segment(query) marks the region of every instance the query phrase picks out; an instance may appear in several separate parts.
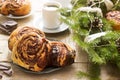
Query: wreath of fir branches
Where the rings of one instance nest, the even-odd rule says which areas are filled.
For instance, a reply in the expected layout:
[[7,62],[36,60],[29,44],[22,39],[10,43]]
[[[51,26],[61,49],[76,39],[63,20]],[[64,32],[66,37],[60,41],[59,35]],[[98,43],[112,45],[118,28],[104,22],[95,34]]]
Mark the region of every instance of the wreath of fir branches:
[[[118,65],[119,69],[120,67],[120,31],[114,31],[112,28],[113,24],[114,26],[113,22],[108,21],[105,17],[105,14],[108,12],[104,2],[104,0],[93,0],[89,2],[86,1],[88,0],[72,0],[71,3],[73,5],[72,9],[64,8],[60,10],[62,15],[62,16],[61,20],[69,26],[72,30],[74,34],[73,38],[78,44],[81,48],[87,52],[91,61],[98,64],[106,64],[108,62],[113,62]],[[89,12],[79,11],[79,8],[82,7],[87,7],[85,6],[93,8],[96,7],[101,9],[103,14],[103,17],[95,12]],[[85,42],[84,39],[88,36],[100,32],[107,32],[107,34],[103,36],[99,37],[95,39],[90,42]],[[120,1],[118,0],[111,0],[114,4],[114,5],[111,10],[116,10],[120,9]]]

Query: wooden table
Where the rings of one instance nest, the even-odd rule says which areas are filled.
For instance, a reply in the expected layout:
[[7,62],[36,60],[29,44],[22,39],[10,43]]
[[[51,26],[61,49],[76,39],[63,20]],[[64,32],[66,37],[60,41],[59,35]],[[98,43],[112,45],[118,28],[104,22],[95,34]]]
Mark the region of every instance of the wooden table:
[[[90,68],[91,65],[90,64],[88,59],[88,55],[83,51],[81,49],[72,39],[72,31],[69,29],[65,31],[60,33],[54,34],[46,34],[47,37],[57,38],[56,39],[68,44],[74,49],[76,50],[76,56],[75,63],[71,65],[61,69],[57,71],[52,72],[47,74],[37,74],[27,73],[23,71],[15,65],[11,63],[10,63],[14,72],[12,76],[10,77],[7,76],[3,74],[3,78],[0,80],[88,80],[90,79],[83,78],[79,79],[77,75],[76,75],[79,71],[88,72]],[[20,27],[28,25],[31,26],[35,26],[34,24],[34,20],[40,16],[41,14],[41,7],[43,2],[44,4],[44,1],[40,0],[34,0],[33,2],[32,0],[33,7],[35,10],[33,14],[27,18],[23,19],[15,20],[18,22],[18,26]],[[100,68],[100,78],[103,80],[120,80],[120,71],[115,67],[111,65],[102,65]],[[2,33],[0,35],[0,53],[1,51],[0,57],[0,61],[7,61],[5,60],[9,61],[11,60],[10,57],[10,52],[8,48],[8,41],[9,35],[6,35]],[[0,16],[0,22],[2,22],[8,20],[9,20],[9,19],[1,15]],[[1,74],[1,70],[0,72]]]

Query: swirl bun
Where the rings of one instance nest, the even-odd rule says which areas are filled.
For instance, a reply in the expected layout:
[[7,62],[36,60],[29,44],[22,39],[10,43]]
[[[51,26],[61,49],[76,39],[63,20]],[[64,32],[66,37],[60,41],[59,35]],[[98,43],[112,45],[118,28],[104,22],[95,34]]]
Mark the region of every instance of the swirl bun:
[[9,49],[12,51],[12,55],[11,57],[14,63],[16,63],[16,64],[29,70],[36,71],[41,71],[45,69],[47,67],[61,67],[69,65],[73,63],[74,63],[75,56],[75,52],[71,47],[66,44],[65,44],[62,42],[55,41],[51,41],[47,39],[46,40],[45,34],[41,31],[37,29],[29,27],[21,27],[23,28],[18,28],[14,31],[11,33],[8,44]]
[[52,66],[58,67],[65,66],[69,65],[73,63],[75,58],[75,50],[74,50],[69,46],[68,45],[63,43],[63,42],[54,41],[50,41],[51,50],[50,53],[50,61],[52,62],[49,62],[51,66],[52,63]]
[[106,18],[110,21],[112,21],[114,23],[113,28],[115,30],[120,30],[120,11],[111,11],[106,14]]
[[8,15],[11,14],[17,16],[23,16],[29,14],[31,10],[31,5],[29,0],[0,0],[0,6],[1,4],[0,9],[0,13],[4,15]]
[[30,70],[36,71],[40,71],[44,69],[46,67],[48,58],[47,52],[48,54],[47,50],[48,52],[46,45],[48,41],[44,38],[40,36],[34,32],[32,32],[24,35],[20,38],[18,40],[13,47],[12,54],[13,52],[12,57],[12,61],[13,59],[14,63],[18,64],[23,67]]
[[14,43],[23,35],[31,32],[35,32],[36,33],[42,37],[45,37],[45,34],[41,31],[35,28],[30,27],[26,26],[24,27],[19,27],[12,32],[8,41],[8,46],[10,50],[12,50]]

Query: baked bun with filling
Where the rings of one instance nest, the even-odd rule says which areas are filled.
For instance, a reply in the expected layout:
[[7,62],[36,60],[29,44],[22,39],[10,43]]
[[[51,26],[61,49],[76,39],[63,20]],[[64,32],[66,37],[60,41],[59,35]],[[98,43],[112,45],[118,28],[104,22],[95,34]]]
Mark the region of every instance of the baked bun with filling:
[[19,38],[23,36],[21,35],[27,34],[31,32],[33,32],[41,36],[41,37],[45,37],[45,36],[44,32],[41,31],[35,28],[26,26],[24,27],[19,27],[12,32],[9,38],[8,42],[8,46],[11,51],[12,51],[14,45],[16,41],[18,41]]
[[27,27],[20,27],[22,28],[18,28],[12,32],[9,38],[8,46],[12,53],[12,55],[11,57],[13,62],[18,65],[26,69],[33,71],[43,71],[45,68],[50,67],[62,67],[70,65],[73,63],[74,63],[75,55],[75,50],[74,50],[68,45],[62,42],[56,41],[51,41],[46,38],[43,32],[35,28]]
[[11,14],[15,16],[23,16],[29,14],[31,10],[31,4],[29,0],[0,0],[0,13],[4,15],[8,15]]
[[36,33],[35,32],[32,32],[25,34],[20,37],[16,42],[13,47],[12,53],[12,57],[11,57],[14,63],[29,70],[36,71],[41,71],[46,67],[48,62],[49,56],[47,53],[49,53],[50,50],[49,49],[47,46],[49,46],[48,41],[43,37],[42,37]]
[[114,23],[113,28],[115,30],[120,30],[120,11],[111,11],[106,14],[106,18],[110,21],[112,21]]
[[49,53],[50,57],[50,61],[49,59],[50,63],[49,61],[50,66],[53,65],[51,66],[57,67],[61,67],[69,65],[73,63],[74,63],[75,55],[75,50],[74,50],[68,45],[62,42],[58,41],[51,41],[49,42],[50,44],[51,50],[50,51],[50,55]]

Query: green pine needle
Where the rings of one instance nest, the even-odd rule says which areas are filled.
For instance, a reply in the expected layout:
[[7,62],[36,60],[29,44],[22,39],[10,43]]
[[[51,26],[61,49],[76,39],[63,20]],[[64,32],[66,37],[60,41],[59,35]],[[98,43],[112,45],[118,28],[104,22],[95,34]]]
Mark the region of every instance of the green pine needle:
[[[62,21],[70,27],[70,29],[72,29],[74,36],[73,35],[73,39],[89,56],[90,63],[91,62],[95,64],[90,68],[89,72],[82,72],[80,71],[77,75],[80,77],[87,77],[91,80],[100,80],[99,76],[100,74],[100,70],[99,65],[106,64],[109,62],[112,62],[117,65],[120,70],[120,51],[118,51],[118,45],[116,43],[117,40],[120,39],[120,31],[114,31],[112,27],[115,24],[112,22],[108,21],[105,17],[106,13],[108,12],[106,8],[105,3],[103,2],[99,4],[95,1],[104,1],[102,0],[91,0],[97,3],[93,6],[91,7],[97,7],[101,8],[102,11],[104,16],[102,17],[99,15],[95,15],[98,13],[94,12],[94,13],[78,11],[78,8],[86,6],[88,6],[87,0],[72,0],[71,2],[73,6],[73,8],[72,9],[64,8],[60,10],[61,14],[61,21]],[[90,42],[85,42],[84,39],[88,36],[94,34],[99,33],[101,32],[107,32],[107,34],[103,36],[99,37],[95,39]],[[119,10],[120,8],[120,1],[116,4],[115,4],[117,0],[112,0],[115,5],[111,10]],[[101,24],[99,23],[101,20]],[[96,21],[97,20],[99,21]],[[120,48],[120,45],[119,46]],[[96,74],[93,74],[94,73]]]
[[100,66],[96,64],[90,64],[89,68],[87,72],[79,71],[77,74],[78,77],[81,78],[88,78],[90,80],[101,80],[99,76],[100,76]]
[[[72,0],[72,4],[74,5],[72,9],[69,9],[65,8],[61,10],[61,14],[62,14],[61,20],[71,28],[74,34],[73,38],[76,43],[84,50],[88,53],[89,57],[90,60],[95,63],[100,64],[104,64],[108,62],[108,61],[115,60],[116,64],[117,64],[117,60],[116,59],[119,53],[118,52],[116,44],[116,40],[120,37],[120,32],[118,31],[113,31],[113,30],[112,26],[114,25],[113,22],[109,22],[106,18],[102,17],[101,17],[95,13],[90,13],[77,11],[78,8],[82,6],[86,6],[87,5],[86,1],[88,0]],[[84,38],[89,35],[101,32],[101,31],[106,32],[108,33],[104,36],[98,38],[90,42],[91,43],[84,42]],[[92,21],[94,21],[95,17],[96,15],[100,20],[101,18],[103,26],[101,27],[93,27]],[[104,5],[102,6],[103,3],[101,3],[101,7],[105,6]]]

